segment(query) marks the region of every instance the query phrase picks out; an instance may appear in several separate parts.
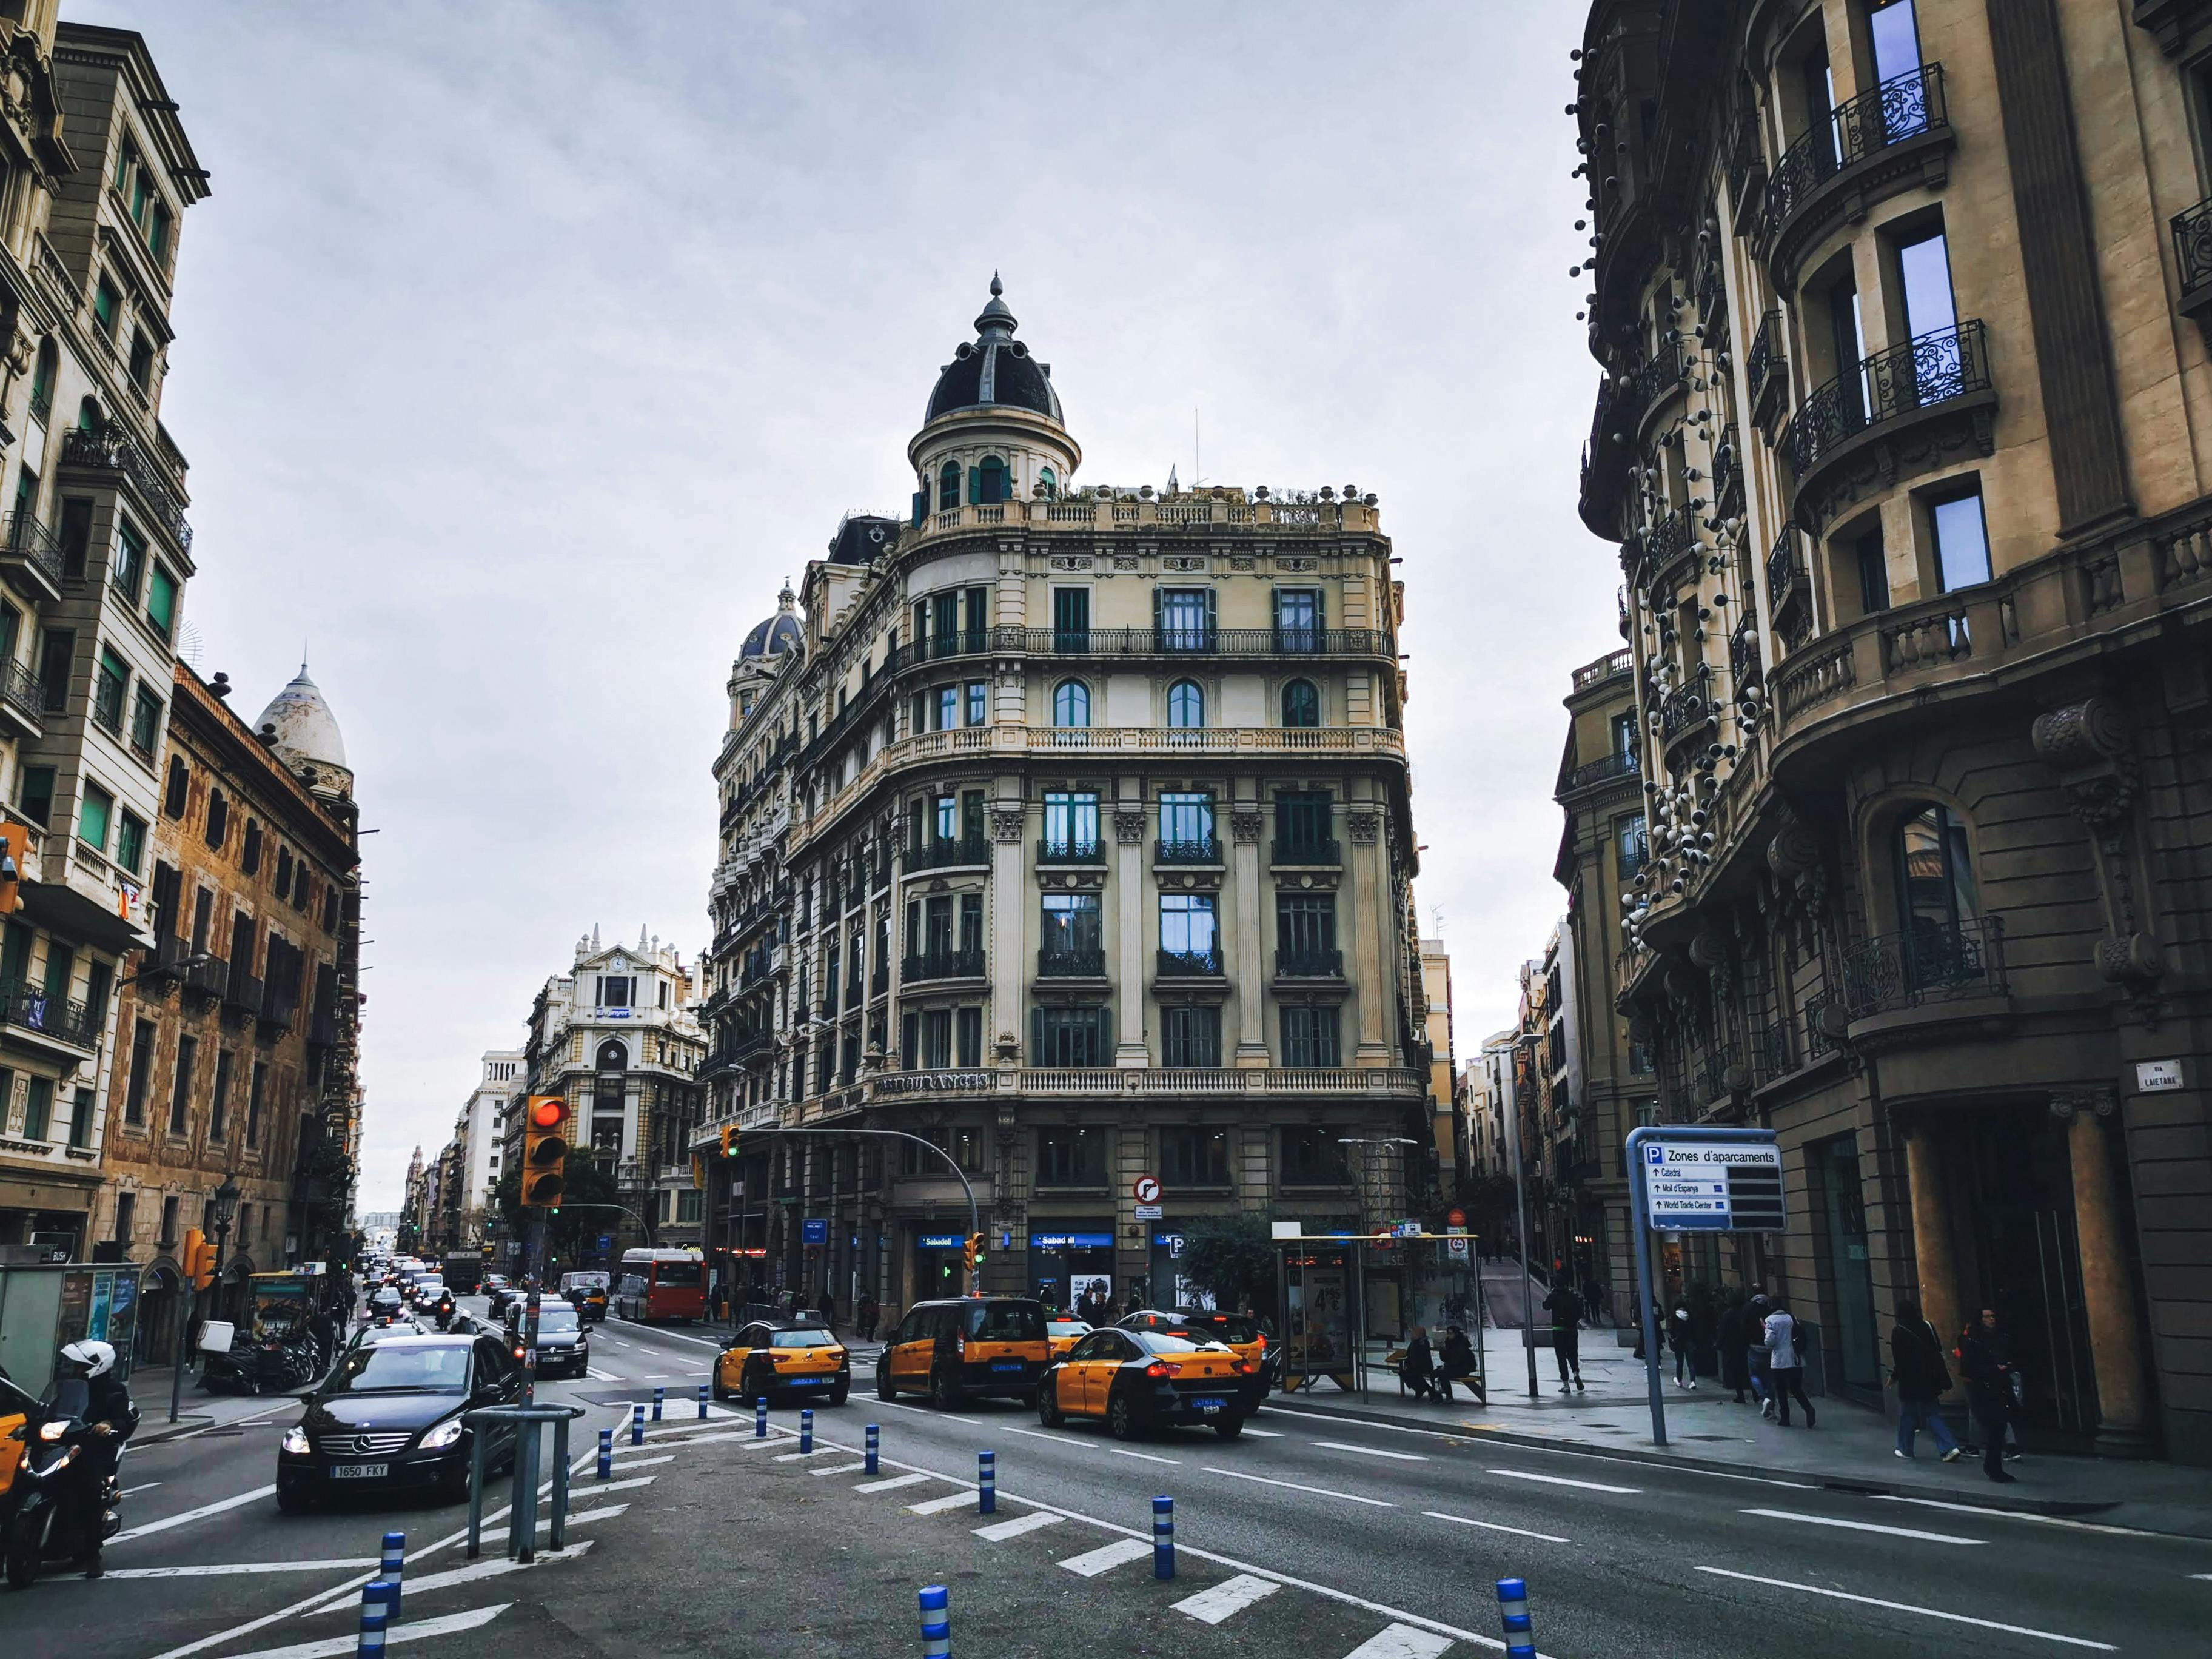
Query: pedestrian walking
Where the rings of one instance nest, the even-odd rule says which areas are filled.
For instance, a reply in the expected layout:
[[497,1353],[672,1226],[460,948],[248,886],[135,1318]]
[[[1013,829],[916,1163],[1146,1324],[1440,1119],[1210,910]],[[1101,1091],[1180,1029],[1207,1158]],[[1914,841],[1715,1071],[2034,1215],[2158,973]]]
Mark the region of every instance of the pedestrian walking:
[[817,1309],[822,1324],[834,1333],[836,1305],[833,1293],[825,1287],[819,1297]]
[[1425,1327],[1416,1325],[1401,1361],[1401,1375],[1402,1382],[1411,1389],[1416,1400],[1443,1397],[1433,1387],[1434,1364],[1433,1349]]
[[1925,1427],[1936,1437],[1942,1462],[1956,1462],[1963,1454],[1941,1413],[1938,1401],[1954,1385],[1940,1343],[1915,1297],[1900,1298],[1891,1337],[1893,1363],[1892,1379],[1899,1394],[1899,1413],[1895,1455],[1901,1458],[1913,1458],[1918,1430]]
[[1693,1352],[1695,1340],[1690,1311],[1686,1304],[1678,1304],[1671,1312],[1666,1325],[1667,1340],[1674,1355],[1674,1380],[1678,1387],[1694,1389],[1696,1386]]
[[1984,1472],[1991,1480],[2010,1484],[2016,1479],[2003,1468],[2005,1430],[2014,1414],[2017,1376],[2010,1361],[2008,1338],[1999,1325],[1994,1309],[1982,1309],[1978,1324],[1968,1328],[1962,1341],[1960,1353],[1973,1410],[1981,1425]]
[[1582,1299],[1569,1282],[1561,1281],[1541,1304],[1550,1315],[1551,1329],[1561,1393],[1569,1393],[1571,1385],[1576,1392],[1587,1391],[1579,1372],[1578,1332],[1585,1310]]
[[1769,1366],[1769,1355],[1764,1329],[1764,1321],[1773,1307],[1770,1300],[1763,1292],[1754,1294],[1747,1306],[1743,1328],[1745,1358],[1750,1389],[1760,1403],[1762,1416],[1771,1419],[1775,1414]]
[[1793,1396],[1803,1408],[1806,1428],[1814,1427],[1814,1409],[1804,1393],[1796,1323],[1784,1304],[1778,1299],[1762,1323],[1768,1351],[1769,1381],[1779,1426],[1790,1427],[1790,1402]]
[[1475,1391],[1473,1381],[1477,1370],[1477,1359],[1472,1346],[1463,1329],[1456,1324],[1448,1326],[1440,1354],[1437,1380],[1443,1402],[1452,1401],[1451,1382],[1455,1379],[1463,1380],[1473,1395]]
[[876,1301],[872,1295],[863,1294],[856,1304],[855,1312],[855,1330],[858,1336],[864,1340],[874,1340],[878,1314]]
[[1744,1403],[1750,1382],[1746,1327],[1747,1316],[1746,1300],[1741,1290],[1730,1293],[1718,1320],[1717,1334],[1721,1387],[1733,1390],[1733,1403]]

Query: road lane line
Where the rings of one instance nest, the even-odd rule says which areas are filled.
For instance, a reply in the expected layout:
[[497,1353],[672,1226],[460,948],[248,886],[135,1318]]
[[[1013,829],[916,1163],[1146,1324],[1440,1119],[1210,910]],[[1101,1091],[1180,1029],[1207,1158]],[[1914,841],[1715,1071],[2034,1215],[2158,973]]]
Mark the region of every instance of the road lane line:
[[626,1504],[615,1504],[590,1509],[570,1514],[566,1517],[565,1525],[570,1527],[615,1517],[625,1512],[629,1506]]
[[1151,1555],[1154,1547],[1147,1540],[1136,1538],[1123,1538],[1092,1550],[1058,1561],[1059,1566],[1086,1577],[1095,1577],[1121,1565]]
[[1204,1472],[1226,1477],[1379,1507],[1397,1507],[1394,1503],[1245,1473],[1205,1466]]
[[1115,1454],[1127,1457],[1165,1465],[1180,1466],[1182,1460],[1139,1452],[1122,1448],[1107,1448]]
[[110,1546],[120,1544],[167,1530],[215,1515],[222,1513],[274,1495],[276,1488],[272,1484],[171,1516],[125,1530],[108,1540]]
[[[568,1547],[557,1553],[544,1549],[529,1563],[503,1558],[481,1561],[418,1577],[406,1577],[404,1582],[404,1593],[412,1595],[523,1571],[573,1561],[591,1551],[596,1540],[586,1540]],[[342,1613],[356,1611],[349,1602],[332,1602],[319,1611]]]
[[2038,1638],[2063,1644],[2107,1652],[2119,1650],[2112,1644],[2033,1628],[1812,1585],[1753,1575],[1700,1565],[1695,1570],[1706,1574],[1884,1608],[1981,1628]]
[[1987,1540],[1961,1536],[1839,1518],[1762,1508],[1742,1509],[1743,1514],[1796,1522],[1830,1527],[1911,1539],[1917,1540],[1960,1546],[1979,1546]]
[[[419,1622],[411,1621],[390,1630],[384,1639],[386,1646],[482,1627],[515,1604],[508,1602]],[[358,1633],[234,1656],[238,1659],[339,1659],[357,1651]]]
[[1041,1438],[1060,1444],[1084,1444],[1079,1441],[1075,1441],[1066,1435],[1006,1426],[1000,1429],[1001,1432],[1030,1437]]
[[1492,1468],[1486,1472],[1493,1475],[1546,1484],[1589,1490],[1614,1494],[1633,1495],[1639,1493],[1642,1489],[1550,1475],[1533,1472]]
[[973,1528],[974,1534],[993,1543],[1003,1541],[1048,1527],[1062,1523],[1064,1517],[1047,1511],[1035,1511],[1030,1514],[990,1525]]
[[143,1492],[154,1489],[164,1484],[161,1481],[154,1481],[123,1489],[119,1496],[126,1497]]
[[1280,1590],[1277,1583],[1242,1573],[1172,1605],[1170,1608],[1211,1626],[1218,1626],[1244,1608]]
[[2140,1538],[2167,1538],[2178,1535],[2106,1523],[2100,1523],[2016,1510],[1993,1509],[1984,1506],[1885,1493],[1877,1495],[1881,1500],[1909,1504],[1976,1516],[2022,1522],[2096,1534]]
[[1571,1541],[1568,1538],[1437,1511],[1423,1511],[1426,1517],[1474,1528],[1564,1544]]
[[912,1474],[858,1484],[851,1489],[857,1492],[870,1493],[900,1489],[928,1481],[935,1477],[923,1474]]
[[1312,1447],[1396,1461],[1413,1462],[1431,1461],[1426,1455],[1396,1452],[1370,1446],[1362,1446],[1329,1441],[1310,1441],[1309,1444]]
[[930,1515],[939,1513],[977,1501],[974,1488],[968,1489],[915,1504],[906,1506],[910,1512],[919,1515]]
[[1432,1632],[1404,1624],[1394,1624],[1345,1656],[1343,1659],[1434,1659],[1450,1645],[1450,1640]]
[[379,1558],[362,1558],[212,1565],[167,1567],[108,1570],[105,1577],[118,1579],[145,1579],[276,1573],[332,1570],[354,1570],[379,1565]]
[[793,1452],[778,1455],[773,1461],[781,1462],[802,1461],[809,1460],[817,1455],[814,1450]]
[[1284,1431],[1253,1428],[1248,1423],[1243,1433],[1254,1437],[1271,1438],[1287,1437]]

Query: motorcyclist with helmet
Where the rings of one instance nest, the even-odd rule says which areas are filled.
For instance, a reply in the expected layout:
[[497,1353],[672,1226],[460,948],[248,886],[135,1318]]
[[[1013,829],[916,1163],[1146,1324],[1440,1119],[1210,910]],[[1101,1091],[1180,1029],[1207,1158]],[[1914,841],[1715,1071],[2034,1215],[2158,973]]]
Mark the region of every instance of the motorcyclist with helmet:
[[118,1370],[116,1350],[106,1341],[83,1340],[68,1344],[60,1351],[54,1379],[58,1407],[76,1416],[84,1424],[83,1450],[63,1492],[62,1519],[74,1529],[80,1551],[75,1561],[90,1579],[102,1577],[103,1509],[124,1446],[137,1425],[140,1416]]

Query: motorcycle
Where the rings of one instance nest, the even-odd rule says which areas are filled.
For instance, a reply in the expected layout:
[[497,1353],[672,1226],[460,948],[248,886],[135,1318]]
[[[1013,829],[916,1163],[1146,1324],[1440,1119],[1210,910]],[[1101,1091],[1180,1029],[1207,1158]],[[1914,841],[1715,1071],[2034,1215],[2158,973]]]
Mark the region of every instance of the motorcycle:
[[[29,1588],[41,1571],[65,1568],[88,1554],[88,1541],[79,1535],[80,1524],[70,1518],[70,1483],[88,1478],[81,1466],[100,1437],[79,1415],[82,1404],[69,1405],[69,1385],[64,1384],[58,1402],[42,1406],[16,1432],[25,1437],[27,1447],[9,1492],[12,1508],[0,1537],[0,1566],[11,1589]],[[119,1480],[116,1472],[102,1477],[92,1524],[98,1526],[102,1544],[121,1530]]]
[[205,1354],[199,1386],[210,1392],[228,1391],[256,1396],[266,1389],[289,1394],[305,1388],[314,1381],[321,1370],[313,1340],[304,1333],[289,1332],[234,1344],[228,1352]]
[[456,1305],[452,1297],[448,1296],[441,1299],[435,1309],[435,1322],[440,1334],[449,1332],[456,1310]]

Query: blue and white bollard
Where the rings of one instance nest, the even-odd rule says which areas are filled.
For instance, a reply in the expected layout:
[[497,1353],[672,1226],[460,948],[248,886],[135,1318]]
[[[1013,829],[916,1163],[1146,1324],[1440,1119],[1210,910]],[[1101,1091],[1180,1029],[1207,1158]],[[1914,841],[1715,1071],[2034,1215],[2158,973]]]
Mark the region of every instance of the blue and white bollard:
[[1536,1649],[1534,1642],[1532,1617],[1528,1613],[1525,1582],[1519,1577],[1498,1580],[1495,1587],[1500,1607],[1508,1659],[1535,1659]]
[[642,1443],[644,1423],[644,1408],[641,1402],[634,1402],[631,1423],[631,1445],[635,1446]]
[[988,1515],[995,1513],[995,1452],[988,1450],[978,1452],[978,1514]]
[[388,1608],[388,1621],[397,1623],[400,1617],[405,1543],[404,1532],[384,1533],[381,1542],[380,1579],[389,1585]]
[[879,1473],[878,1457],[879,1447],[879,1425],[866,1425],[865,1439],[865,1474],[874,1475]]
[[380,1580],[375,1580],[363,1587],[356,1654],[362,1659],[380,1659],[385,1650],[390,1602],[387,1598],[393,1587]]
[[596,1473],[599,1480],[605,1480],[610,1479],[612,1472],[612,1457],[613,1431],[611,1428],[603,1427],[599,1431],[599,1444]]
[[658,1422],[663,1420],[663,1412],[665,1388],[657,1384],[653,1390],[653,1409],[652,1415],[653,1421]]
[[709,1389],[708,1384],[702,1382],[696,1387],[697,1418],[702,1421],[708,1417],[708,1401]]
[[1156,1496],[1153,1500],[1154,1571],[1156,1579],[1169,1580],[1175,1577],[1173,1501],[1171,1496]]
[[804,1454],[811,1452],[813,1449],[813,1411],[810,1408],[803,1408],[800,1414],[800,1430],[799,1451]]
[[763,1397],[756,1400],[755,1434],[757,1438],[764,1438],[768,1436],[769,1409],[766,1399]]
[[921,1588],[919,1593],[922,1646],[925,1659],[951,1659],[948,1592],[943,1584]]

